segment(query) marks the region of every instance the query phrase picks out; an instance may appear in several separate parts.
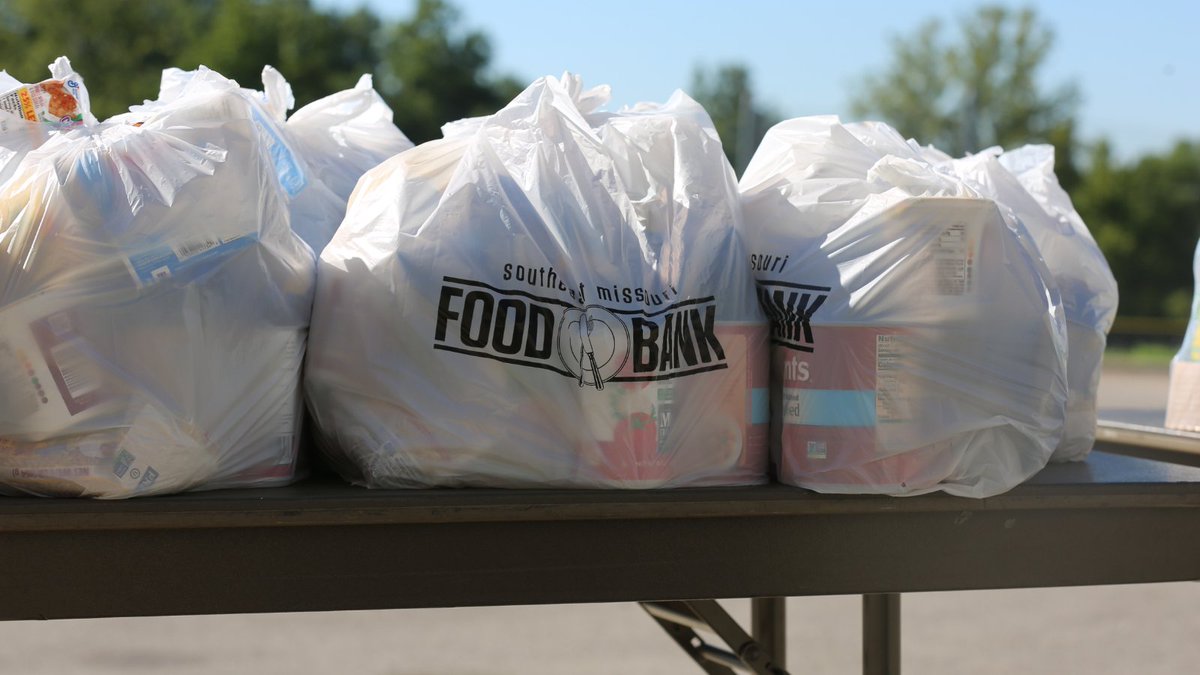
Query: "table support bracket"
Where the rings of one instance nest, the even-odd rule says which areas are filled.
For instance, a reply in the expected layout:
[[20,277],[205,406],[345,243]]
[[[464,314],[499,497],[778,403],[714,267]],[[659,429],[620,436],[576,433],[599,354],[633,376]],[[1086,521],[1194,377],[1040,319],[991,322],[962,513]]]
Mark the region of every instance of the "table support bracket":
[[[714,600],[643,602],[639,604],[705,672],[711,675],[728,675],[746,671],[758,675],[787,675],[782,659],[764,648],[764,644],[770,642],[778,648],[782,646],[783,625],[782,598],[754,599],[755,627],[762,634],[752,637]],[[727,650],[704,640],[696,631],[712,633],[727,645]]]

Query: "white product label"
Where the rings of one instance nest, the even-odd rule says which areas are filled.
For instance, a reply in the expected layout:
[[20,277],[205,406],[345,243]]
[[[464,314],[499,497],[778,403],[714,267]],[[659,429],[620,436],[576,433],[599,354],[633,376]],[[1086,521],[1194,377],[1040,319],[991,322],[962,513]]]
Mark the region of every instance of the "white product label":
[[301,345],[298,336],[291,336],[283,352],[281,362],[284,366],[284,372],[280,380],[280,390],[274,397],[279,398],[285,395],[286,388],[290,386],[295,389],[292,393],[296,402],[295,406],[285,406],[284,413],[280,417],[280,436],[279,453],[276,464],[280,466],[293,464],[295,460],[295,454],[293,448],[296,431],[296,420],[295,416],[302,408],[302,401],[299,388],[294,382],[294,371],[301,366]]
[[811,440],[807,442],[807,457],[810,459],[827,459],[827,445],[825,441],[813,441]]
[[974,268],[976,258],[977,238],[965,223],[957,223],[946,228],[934,243],[930,251],[935,284],[935,292],[939,295],[962,295],[971,292],[973,286]]
[[180,262],[184,261],[194,256],[205,252],[215,248],[221,244],[220,240],[215,238],[204,238],[199,240],[186,242],[172,247],[174,253]]
[[879,423],[902,422],[911,420],[909,400],[910,396],[908,382],[905,376],[905,360],[902,340],[899,335],[876,335],[876,393],[875,398],[876,418]]

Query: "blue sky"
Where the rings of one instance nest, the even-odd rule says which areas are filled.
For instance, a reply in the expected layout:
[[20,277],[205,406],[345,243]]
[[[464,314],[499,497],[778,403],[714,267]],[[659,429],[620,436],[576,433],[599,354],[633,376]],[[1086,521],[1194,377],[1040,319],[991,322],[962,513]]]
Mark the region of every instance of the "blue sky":
[[[493,45],[493,69],[525,81],[568,70],[582,74],[586,83],[613,85],[613,108],[643,100],[664,101],[675,88],[687,89],[694,66],[738,61],[750,67],[758,97],[786,117],[832,112],[849,117],[849,102],[856,84],[865,73],[882,70],[888,63],[890,37],[910,33],[927,18],[937,17],[949,22],[971,12],[978,2],[916,0],[855,2],[666,0],[606,0],[584,3],[539,1],[451,0],[463,13],[462,26],[488,34]],[[1200,2],[1044,2],[1035,5],[1040,17],[1055,31],[1056,42],[1043,73],[1043,85],[1076,82],[1084,98],[1079,109],[1080,137],[1086,141],[1106,136],[1122,158],[1165,149],[1179,137],[1200,139]],[[414,0],[368,0],[365,4],[387,18],[409,16]],[[318,5],[348,10],[364,4],[363,0],[317,0]]]

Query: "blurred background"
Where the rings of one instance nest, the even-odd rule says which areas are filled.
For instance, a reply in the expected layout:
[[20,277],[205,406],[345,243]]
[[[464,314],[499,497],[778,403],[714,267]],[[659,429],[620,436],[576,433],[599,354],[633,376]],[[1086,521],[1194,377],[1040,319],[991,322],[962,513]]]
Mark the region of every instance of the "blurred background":
[[[1178,348],[1192,304],[1192,259],[1200,221],[1200,3],[1041,3],[1035,7],[924,0],[844,3],[611,0],[602,3],[504,2],[480,0],[0,0],[0,66],[25,83],[47,78],[46,63],[65,53],[85,78],[96,115],[102,119],[157,95],[161,69],[204,65],[257,90],[263,65],[275,65],[293,86],[298,106],[353,85],[361,73],[372,73],[399,126],[415,143],[439,137],[442,123],[496,111],[536,77],[570,70],[614,90],[610,110],[644,100],[663,101],[678,87],[700,101],[713,117],[731,161],[740,173],[768,127],[785,118],[818,113],[887,121],[906,135],[952,154],[1046,142],[1056,147],[1057,173],[1110,263],[1122,296],[1101,389],[1101,416],[1161,425],[1170,355]],[[690,672],[693,667],[634,605],[0,623],[0,673],[141,672],[437,673]],[[1199,658],[1196,584],[918,595],[905,598],[904,665],[915,672],[1191,672]],[[799,672],[853,672],[859,666],[857,598],[792,599],[791,662]]]
[[263,65],[275,65],[292,84],[298,106],[352,85],[367,72],[395,112],[395,122],[415,143],[439,137],[442,123],[495,111],[535,78],[571,70],[590,83],[613,86],[612,109],[642,101],[665,101],[675,88],[683,89],[706,106],[739,173],[770,125],[789,117],[817,114],[886,121],[908,136],[955,156],[991,147],[1050,142],[1057,150],[1057,174],[1106,255],[1121,289],[1120,317],[1111,341],[1128,357],[1163,361],[1181,334],[1192,303],[1191,256],[1200,228],[1200,55],[1193,31],[1200,23],[1200,4],[1184,2],[1116,3],[1047,3],[1026,7],[926,0],[842,3],[607,0],[603,3],[501,2],[485,0],[142,0],[0,0],[0,65],[22,82],[46,78],[46,64],[61,53],[69,56],[86,81],[100,119],[156,96],[162,68],[206,66],[257,90]]

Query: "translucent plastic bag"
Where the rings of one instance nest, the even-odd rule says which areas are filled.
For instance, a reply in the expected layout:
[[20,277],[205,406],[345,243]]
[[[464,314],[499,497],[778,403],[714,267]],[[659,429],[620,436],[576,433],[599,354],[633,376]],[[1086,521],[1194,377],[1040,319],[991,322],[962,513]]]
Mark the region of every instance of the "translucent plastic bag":
[[435,485],[613,487],[644,487],[757,483],[766,480],[766,326],[734,227],[739,218],[735,181],[709,117],[697,103],[678,93],[665,104],[616,113],[593,112],[607,97],[607,88],[584,91],[574,77],[540,79],[496,115],[448,126],[446,137],[401,154],[364,176],[351,201],[346,220],[322,257],[305,388],[322,446],[348,478],[373,487],[406,487]]
[[[1200,290],[1197,290],[1194,295],[1190,320],[1180,349],[1173,358],[1171,363],[1167,407],[1164,427],[1192,432],[1200,432]],[[1197,282],[1195,288],[1200,289],[1200,243],[1198,244],[1193,257],[1194,278]]]
[[249,105],[235,93],[216,90],[179,98],[143,116],[140,127],[111,123],[58,135],[27,156],[0,192],[0,490],[47,495],[78,495],[115,498],[199,488],[275,484],[293,478],[300,408],[299,377],[315,279],[313,255],[289,228],[285,197]]
[[1117,284],[1101,251],[1054,174],[1054,148],[1047,145],[1032,145],[1004,153],[996,148],[967,157],[942,163],[989,197],[1013,211],[1031,235],[1053,276],[1063,303],[1068,335],[1068,402],[1064,438],[1051,457],[1053,461],[1076,461],[1084,459],[1091,449],[1095,438],[1097,397],[1106,337],[1115,317],[1118,301]]
[[363,76],[355,89],[339,92],[309,104],[287,119],[287,111],[294,107],[295,101],[290,85],[276,69],[266,65],[262,72],[263,92],[240,88],[236,82],[202,66],[193,72],[173,68],[164,70],[159,99],[133,108],[130,113],[114,119],[132,124],[164,105],[172,105],[181,98],[203,95],[207,92],[235,93],[244,99],[277,170],[280,184],[287,195],[292,227],[317,255],[332,237],[345,214],[346,203],[358,178],[369,169],[391,156],[413,145],[391,122],[392,112],[372,88],[370,76]]
[[348,200],[358,181],[364,173],[391,157],[412,147],[412,143],[393,123],[393,112],[374,89],[371,75],[363,75],[354,88],[335,93],[302,107],[288,118],[285,128],[316,176],[344,201]]
[[1066,329],[1057,289],[1021,222],[954,176],[940,172],[923,159],[921,149],[881,123],[843,125],[834,117],[787,120],[769,131],[742,179],[745,237],[762,302],[772,322],[773,439],[781,481],[825,492],[921,493],[940,489],[958,495],[981,497],[1003,492],[1042,469],[1062,437],[1066,392]]

